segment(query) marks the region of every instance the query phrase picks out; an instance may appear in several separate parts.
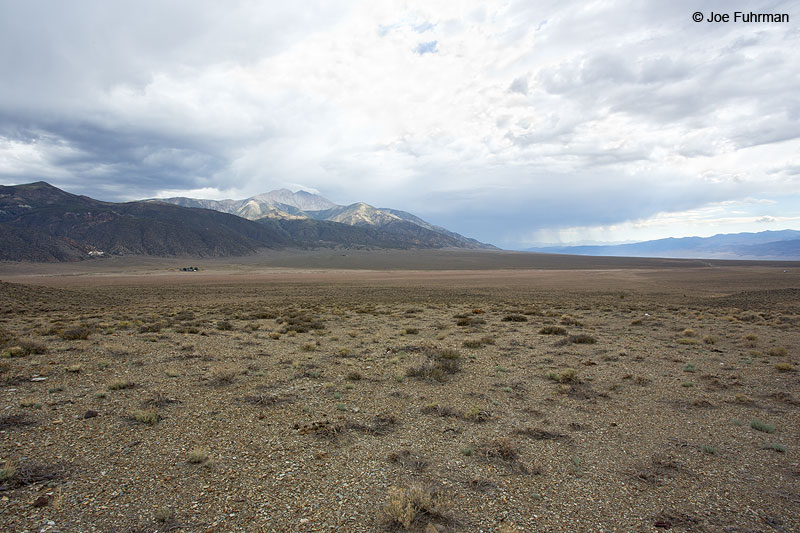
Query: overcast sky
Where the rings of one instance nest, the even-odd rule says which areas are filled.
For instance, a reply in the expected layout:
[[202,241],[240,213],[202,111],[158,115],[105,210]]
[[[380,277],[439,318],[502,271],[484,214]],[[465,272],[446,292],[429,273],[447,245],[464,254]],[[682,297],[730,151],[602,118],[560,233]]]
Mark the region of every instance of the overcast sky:
[[[500,2],[374,1],[79,1],[0,0],[0,184],[45,180],[68,191],[114,201],[169,196],[239,199],[278,188],[310,190],[341,204],[359,201],[408,211],[460,233],[510,249],[556,242],[617,241],[800,227],[800,5],[796,2],[718,1],[504,1]],[[790,23],[693,22],[695,11],[735,14],[735,10],[789,14]]]

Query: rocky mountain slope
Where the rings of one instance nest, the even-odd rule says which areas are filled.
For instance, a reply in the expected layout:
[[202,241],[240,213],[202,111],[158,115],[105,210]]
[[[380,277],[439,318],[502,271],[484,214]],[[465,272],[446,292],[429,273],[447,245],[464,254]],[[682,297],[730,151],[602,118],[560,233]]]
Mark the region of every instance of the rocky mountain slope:
[[[248,255],[265,248],[365,247],[406,249],[464,247],[460,239],[401,220],[392,220],[380,226],[354,226],[333,221],[312,219],[305,216],[287,217],[262,217],[256,221],[206,208],[184,207],[167,203],[147,201],[120,203],[103,202],[63,191],[44,182],[13,186],[0,186],[0,260],[51,261],[73,261],[101,255],[127,255],[216,257]],[[317,207],[325,205],[314,198],[299,196],[305,206]]]
[[397,225],[403,222],[429,230],[455,240],[460,248],[485,249],[495,249],[495,247],[478,241],[429,223],[414,215],[403,211],[387,208],[377,208],[362,202],[346,205],[337,205],[321,196],[304,191],[293,192],[286,189],[281,189],[241,200],[210,200],[179,197],[151,200],[155,202],[163,202],[186,207],[200,207],[233,214],[251,220],[259,221],[265,219],[307,219],[340,223],[349,225],[393,230],[406,225]]

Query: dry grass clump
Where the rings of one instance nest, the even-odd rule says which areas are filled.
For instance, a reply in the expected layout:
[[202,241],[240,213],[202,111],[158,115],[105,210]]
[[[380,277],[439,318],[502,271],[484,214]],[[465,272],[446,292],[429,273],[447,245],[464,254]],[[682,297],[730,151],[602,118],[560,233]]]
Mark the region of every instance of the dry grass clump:
[[579,383],[578,372],[576,369],[568,368],[559,373],[553,372],[548,373],[547,378],[552,381],[555,381],[559,383]]
[[156,410],[152,409],[145,409],[143,410],[137,410],[132,413],[132,419],[137,422],[141,424],[148,425],[154,425],[158,423],[161,419],[160,414]]
[[753,332],[742,337],[743,343],[744,341],[745,346],[749,347],[753,347],[757,346],[759,338],[758,335],[754,334]]
[[286,393],[282,394],[271,394],[265,393],[263,394],[251,395],[241,398],[241,401],[254,405],[260,406],[262,407],[271,406],[283,403],[290,403],[294,402],[296,398],[294,395]]
[[449,348],[437,348],[425,348],[425,358],[420,364],[408,368],[406,372],[406,377],[413,377],[423,379],[430,379],[439,382],[445,382],[449,376],[455,374],[460,371],[460,362],[461,354],[456,350]]
[[517,460],[519,456],[517,448],[509,438],[505,437],[498,437],[483,444],[479,449],[480,453],[487,459],[498,459],[502,461],[509,462]]
[[407,487],[392,487],[389,491],[389,495],[386,503],[380,513],[380,520],[388,527],[399,527],[407,530],[424,520],[446,523],[450,523],[454,521],[449,499],[438,489],[418,483],[415,483]]
[[82,325],[66,329],[60,332],[59,336],[65,340],[83,340],[87,339],[93,331],[89,326]]
[[747,405],[752,405],[753,403],[753,399],[748,396],[744,394],[736,394],[733,399],[734,403],[742,404]]
[[385,435],[394,431],[398,425],[398,421],[396,416],[390,413],[379,413],[373,417],[370,423],[366,425],[357,423],[352,425],[353,429],[358,429],[372,435]]
[[220,386],[229,385],[233,383],[237,374],[237,371],[229,368],[221,367],[212,370],[206,377],[208,384],[212,386]]
[[325,419],[311,422],[306,424],[295,424],[294,429],[298,430],[300,434],[304,435],[311,434],[334,441],[335,441],[344,430],[347,429],[346,424],[340,421],[333,422],[330,420]]
[[789,363],[778,363],[774,365],[774,368],[780,372],[793,372],[795,369],[793,365]]
[[275,319],[278,315],[274,312],[270,310],[262,310],[258,311],[252,312],[246,317],[251,320],[264,319]]
[[477,405],[473,405],[464,413],[463,418],[466,420],[473,422],[479,423],[483,422],[487,420],[491,417],[491,414]]
[[564,328],[559,326],[555,326],[549,325],[551,326],[545,326],[540,329],[538,333],[541,335],[567,335],[567,330]]
[[[175,514],[173,510],[168,508],[160,508],[155,511],[154,516],[155,521],[163,524],[168,525],[172,523],[175,518]],[[166,530],[168,531],[172,529],[171,528]]]
[[7,349],[1,354],[5,357],[23,357],[29,355],[36,354],[38,355],[47,353],[47,348],[44,344],[29,340],[18,340],[10,344]]
[[777,356],[775,357],[782,356],[780,357],[788,355],[787,354],[787,349],[783,346],[778,346],[776,347],[771,348],[766,352],[770,356]]
[[407,449],[403,449],[398,452],[392,452],[387,455],[387,459],[391,462],[399,465],[405,468],[420,472],[424,471],[428,465],[428,461],[418,455]]
[[514,434],[524,436],[535,440],[562,440],[570,438],[565,435],[544,430],[539,428],[526,427],[515,430]]
[[11,480],[17,475],[17,470],[16,466],[12,463],[6,462],[3,467],[0,468],[0,482],[6,482]]
[[424,414],[429,414],[436,415],[442,417],[458,417],[459,415],[457,411],[452,408],[448,406],[443,406],[437,403],[432,403],[423,407],[420,411]]
[[489,336],[485,336],[479,339],[467,339],[462,342],[462,346],[466,348],[480,348],[485,345],[494,345],[495,341],[494,337]]
[[208,449],[203,447],[194,447],[189,453],[187,461],[191,464],[202,464],[207,462],[209,458],[210,453]]
[[8,344],[14,339],[14,335],[6,329],[0,327],[0,348],[4,347]]
[[519,461],[519,452],[513,441],[507,437],[497,437],[478,446],[476,451],[481,458],[487,462],[498,463],[508,468],[513,472],[521,474],[538,473],[538,469],[531,472]]
[[119,390],[131,389],[131,388],[135,387],[135,383],[130,380],[123,380],[115,380],[107,385],[108,390],[114,391]]
[[463,317],[459,317],[456,322],[456,325],[462,327],[475,326],[484,324],[487,322],[482,318],[474,318],[476,317],[470,318],[465,316]]
[[225,320],[221,320],[216,323],[216,328],[221,331],[230,331],[234,329],[233,324],[229,321]]
[[[158,321],[153,322],[141,325],[138,329],[138,333],[157,333],[162,331],[168,325],[166,322]],[[182,328],[182,331],[188,332],[188,328]]]
[[180,401],[169,398],[167,395],[161,392],[156,392],[149,398],[143,402],[144,405],[149,407],[160,408],[166,407],[170,405],[180,403]]
[[506,322],[527,322],[528,320],[524,315],[518,314],[511,314],[504,316],[501,320],[501,321]]
[[556,346],[562,346],[570,344],[597,344],[597,339],[591,335],[583,334],[569,336],[558,341],[557,340]]
[[280,333],[285,333],[289,331],[294,331],[297,333],[304,333],[313,330],[320,330],[325,329],[325,324],[320,320],[304,313],[294,312],[290,312],[286,316],[276,319],[276,323],[281,324],[283,327]]
[[569,315],[566,314],[561,317],[560,324],[566,326],[582,326],[582,323],[580,321]]
[[60,479],[64,476],[64,471],[62,467],[54,465],[25,463],[17,464],[7,460],[0,469],[0,481],[3,485],[5,489],[29,486],[38,483]]

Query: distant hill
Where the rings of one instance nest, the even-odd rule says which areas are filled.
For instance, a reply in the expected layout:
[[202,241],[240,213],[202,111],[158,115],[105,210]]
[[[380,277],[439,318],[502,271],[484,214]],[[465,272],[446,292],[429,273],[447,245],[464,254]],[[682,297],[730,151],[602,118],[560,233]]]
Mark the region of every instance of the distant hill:
[[577,255],[631,257],[730,259],[800,260],[800,231],[789,230],[752,233],[720,234],[705,238],[698,237],[670,238],[618,245],[570,246],[561,246],[530,248],[525,251]]
[[437,233],[456,241],[456,247],[475,249],[497,249],[497,248],[429,223],[414,215],[403,211],[387,208],[377,208],[362,202],[346,205],[337,205],[321,196],[304,191],[293,192],[286,189],[280,189],[241,200],[210,200],[179,197],[149,200],[188,207],[199,207],[233,214],[250,220],[261,221],[265,219],[298,220],[306,219],[341,223],[352,226],[370,227],[395,233],[399,231],[404,234],[413,233],[413,229],[403,222]]
[[[235,215],[204,208],[184,207],[161,202],[146,201],[123,203],[110,203],[68,193],[43,182],[15,186],[0,186],[0,260],[53,261],[73,261],[100,255],[126,255],[216,257],[249,255],[263,248],[369,247],[406,249],[464,247],[459,239],[401,220],[389,222],[379,227],[364,227],[302,217],[263,217],[256,222]],[[326,204],[299,195],[306,206],[318,207]]]

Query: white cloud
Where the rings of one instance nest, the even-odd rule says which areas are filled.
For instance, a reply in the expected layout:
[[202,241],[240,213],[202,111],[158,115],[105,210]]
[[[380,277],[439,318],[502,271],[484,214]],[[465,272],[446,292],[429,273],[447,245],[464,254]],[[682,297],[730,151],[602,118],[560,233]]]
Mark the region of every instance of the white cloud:
[[[70,6],[36,1],[0,4],[0,70],[16,83],[0,85],[0,181],[11,184],[44,178],[78,192],[122,200],[159,194],[244,196],[304,183],[339,202],[363,201],[408,210],[475,237],[509,246],[529,241],[532,235],[580,234],[571,228],[607,228],[587,232],[617,241],[648,234],[641,219],[673,223],[668,215],[750,197],[775,198],[786,212],[800,213],[794,194],[800,189],[799,34],[788,24],[694,24],[690,14],[713,4],[681,2],[437,2],[410,0],[404,3],[319,3],[314,6],[247,2],[84,2]],[[703,220],[690,218],[692,226],[673,224],[676,232],[705,227]],[[783,10],[787,4],[751,3],[749,9]],[[752,214],[751,227],[768,214]]]

